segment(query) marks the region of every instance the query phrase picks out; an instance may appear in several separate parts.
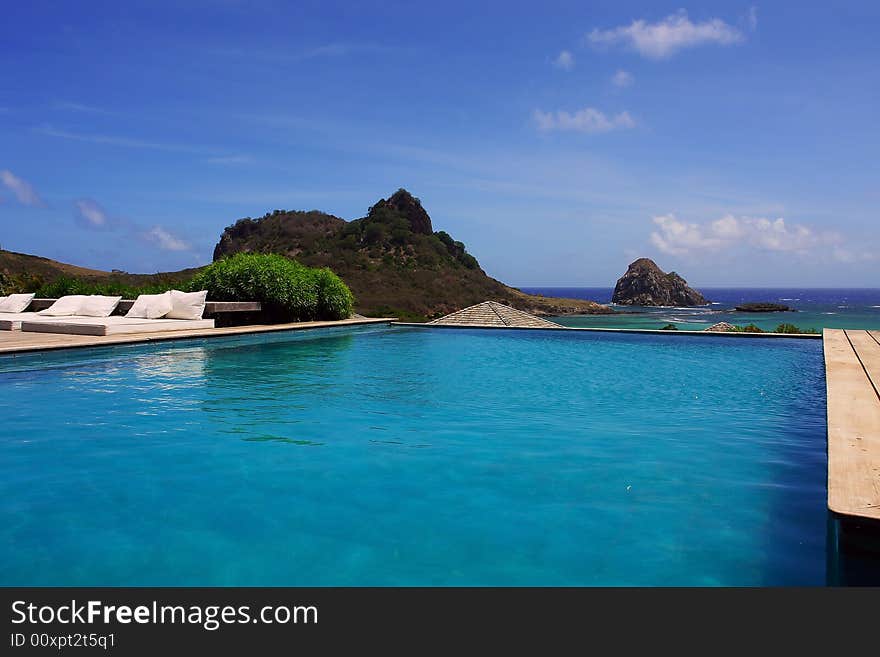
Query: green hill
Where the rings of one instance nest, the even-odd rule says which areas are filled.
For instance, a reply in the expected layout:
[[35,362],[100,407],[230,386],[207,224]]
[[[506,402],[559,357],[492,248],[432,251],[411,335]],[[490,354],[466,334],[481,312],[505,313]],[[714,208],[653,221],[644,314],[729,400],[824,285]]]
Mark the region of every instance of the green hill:
[[[431,219],[418,200],[405,190],[399,190],[393,195],[374,204],[365,217],[350,221],[318,211],[275,211],[257,219],[245,218],[226,228],[214,250],[214,260],[239,252],[277,253],[291,257],[308,266],[330,268],[342,278],[355,295],[357,313],[417,320],[436,317],[487,300],[498,301],[538,315],[609,313],[609,308],[591,301],[542,297],[526,294],[489,277],[461,242],[455,240],[444,231],[434,231]],[[80,279],[88,283],[129,289],[121,293],[135,293],[137,288],[170,287],[190,280],[200,269],[150,274],[133,274],[115,270],[111,272],[84,268],[36,256],[0,250],[0,295],[18,291],[36,291],[42,286],[64,278]]]
[[417,198],[402,188],[389,198],[380,200],[369,209],[367,216],[351,221],[317,211],[275,211],[257,219],[244,218],[225,229],[214,251],[214,260],[239,252],[271,252],[290,256],[309,266],[329,267],[343,279],[355,295],[357,311],[369,315],[392,315],[412,319],[431,318],[486,300],[495,300],[537,314],[608,313],[608,307],[589,301],[547,298],[529,295],[489,277],[461,242],[455,240],[444,231],[434,231],[431,219]]

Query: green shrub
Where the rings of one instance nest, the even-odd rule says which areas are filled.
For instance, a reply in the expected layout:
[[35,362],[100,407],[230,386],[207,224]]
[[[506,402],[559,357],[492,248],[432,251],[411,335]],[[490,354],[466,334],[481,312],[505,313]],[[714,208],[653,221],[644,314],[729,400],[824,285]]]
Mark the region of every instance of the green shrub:
[[352,314],[354,302],[353,294],[345,283],[333,272],[328,268],[308,270],[317,278],[318,286],[318,297],[317,318],[324,319],[346,319]]
[[412,234],[410,230],[402,228],[394,228],[391,233],[391,243],[397,245],[402,246],[407,244],[410,236]]
[[[424,315],[404,309],[392,307],[387,305],[381,305],[368,310],[364,314],[368,317],[396,317],[399,321],[418,323],[423,323],[429,321],[429,318]],[[437,316],[441,316],[439,313]]]
[[79,279],[63,277],[51,282],[43,285],[36,293],[36,297],[47,298],[59,298],[63,296],[74,294],[84,294],[88,293],[86,290],[87,284]]
[[477,259],[472,255],[468,253],[464,253],[459,258],[462,263],[466,268],[471,269],[475,269],[479,267]]
[[220,301],[259,301],[267,318],[273,321],[296,321],[347,318],[352,313],[353,297],[347,286],[330,269],[316,269],[308,268],[291,259],[275,254],[239,253],[230,257],[215,262],[197,274],[188,286],[192,290],[208,290],[208,299]]
[[796,326],[792,324],[788,323],[782,323],[777,326],[775,330],[776,333],[785,333],[790,334],[801,333],[800,329]]
[[790,323],[782,323],[777,326],[775,330],[776,333],[793,334],[815,334],[818,332],[814,329],[802,329],[797,326]]
[[43,278],[38,274],[33,274],[25,272],[14,274],[4,271],[0,271],[0,296],[19,293],[34,292],[43,284]]
[[387,238],[387,229],[382,223],[371,223],[364,229],[364,242],[368,245],[374,245],[383,243]]
[[433,234],[444,246],[449,254],[462,263],[467,269],[475,269],[479,267],[478,262],[474,256],[466,252],[466,247],[462,242],[453,240],[451,236],[444,231],[438,231]]
[[172,283],[137,286],[127,285],[111,281],[95,282],[69,277],[63,277],[42,285],[35,291],[38,298],[57,298],[67,295],[88,295],[92,294],[112,296],[121,296],[126,299],[134,299],[141,294],[157,294],[180,286]]
[[678,330],[676,325],[671,323],[670,323],[660,328],[662,329],[659,330],[669,330],[673,331]]
[[764,333],[765,331],[753,323],[751,323],[745,326],[736,326],[734,329],[735,332],[758,333]]
[[19,291],[15,282],[9,275],[4,272],[0,271],[0,296],[4,296],[15,293]]

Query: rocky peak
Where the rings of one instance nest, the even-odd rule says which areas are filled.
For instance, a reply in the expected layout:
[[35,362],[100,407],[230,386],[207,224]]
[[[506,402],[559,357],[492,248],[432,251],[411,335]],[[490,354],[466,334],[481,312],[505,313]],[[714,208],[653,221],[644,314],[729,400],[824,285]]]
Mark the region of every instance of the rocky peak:
[[386,200],[381,198],[370,210],[370,214],[379,209],[386,208],[391,209],[407,219],[413,232],[428,235],[434,234],[430,217],[421,204],[420,200],[404,189],[400,189]]
[[689,287],[684,279],[675,272],[665,273],[653,260],[646,258],[640,258],[629,265],[627,272],[617,281],[611,302],[622,305],[661,306],[691,306],[704,305],[709,302],[697,291]]

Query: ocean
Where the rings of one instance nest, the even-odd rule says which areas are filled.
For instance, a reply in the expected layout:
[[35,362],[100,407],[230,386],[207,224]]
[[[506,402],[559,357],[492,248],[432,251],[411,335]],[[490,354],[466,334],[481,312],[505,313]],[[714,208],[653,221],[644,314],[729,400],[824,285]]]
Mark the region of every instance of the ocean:
[[[880,288],[698,288],[711,301],[710,305],[692,308],[613,306],[620,314],[602,315],[568,316],[555,320],[567,327],[584,327],[657,329],[672,323],[680,330],[702,330],[715,323],[723,321],[738,325],[754,324],[765,330],[771,331],[781,323],[791,323],[804,330],[811,329],[819,331],[823,328],[880,329]],[[610,305],[613,287],[522,287],[524,292],[549,296],[591,300]],[[732,310],[737,304],[759,301],[779,303],[794,308],[796,312],[743,313]]]

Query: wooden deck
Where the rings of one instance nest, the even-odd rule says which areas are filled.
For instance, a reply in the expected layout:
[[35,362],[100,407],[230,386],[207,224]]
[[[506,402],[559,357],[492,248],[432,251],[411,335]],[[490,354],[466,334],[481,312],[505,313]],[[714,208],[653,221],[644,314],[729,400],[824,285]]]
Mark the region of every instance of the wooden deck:
[[825,329],[824,334],[824,348],[826,368],[828,440],[828,508],[841,516],[880,520],[880,331]]
[[130,335],[91,336],[12,331],[0,331],[0,355],[62,349],[90,347],[197,338],[208,338],[309,329],[389,323],[397,318],[365,318],[359,317],[345,320],[333,321],[299,322],[290,324],[258,325],[134,334]]

